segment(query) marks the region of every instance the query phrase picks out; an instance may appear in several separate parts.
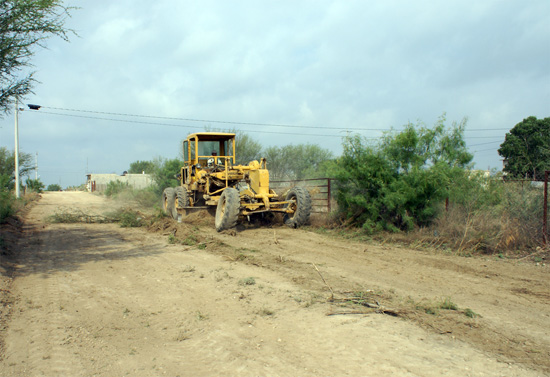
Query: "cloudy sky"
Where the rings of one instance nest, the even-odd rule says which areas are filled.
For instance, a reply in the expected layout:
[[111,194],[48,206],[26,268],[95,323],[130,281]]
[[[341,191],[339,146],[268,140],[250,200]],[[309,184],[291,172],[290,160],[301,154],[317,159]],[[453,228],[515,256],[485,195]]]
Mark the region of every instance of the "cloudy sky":
[[[44,184],[58,183],[64,187],[84,183],[86,173],[122,173],[134,161],[177,157],[186,134],[211,128],[244,130],[265,146],[312,143],[341,154],[341,137],[352,131],[370,138],[379,138],[382,130],[399,129],[409,122],[433,125],[444,112],[449,125],[467,118],[466,140],[475,157],[476,168],[502,168],[497,150],[507,131],[527,116],[550,117],[550,0],[421,1],[377,0],[237,0],[233,1],[133,0],[75,0],[67,4],[80,6],[66,24],[78,33],[69,43],[49,39],[48,49],[38,51],[33,61],[39,83],[24,102],[44,106],[38,111],[20,112],[20,150],[38,156],[39,175]],[[0,145],[14,148],[13,114],[0,119]]]

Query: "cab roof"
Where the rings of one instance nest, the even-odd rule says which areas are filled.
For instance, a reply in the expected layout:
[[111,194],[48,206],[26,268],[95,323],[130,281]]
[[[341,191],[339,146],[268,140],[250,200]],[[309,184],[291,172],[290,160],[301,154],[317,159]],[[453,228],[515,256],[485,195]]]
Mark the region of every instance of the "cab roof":
[[234,138],[236,134],[234,133],[212,132],[200,132],[202,133],[197,133],[189,134],[186,139],[189,139],[197,137],[199,141],[225,141]]

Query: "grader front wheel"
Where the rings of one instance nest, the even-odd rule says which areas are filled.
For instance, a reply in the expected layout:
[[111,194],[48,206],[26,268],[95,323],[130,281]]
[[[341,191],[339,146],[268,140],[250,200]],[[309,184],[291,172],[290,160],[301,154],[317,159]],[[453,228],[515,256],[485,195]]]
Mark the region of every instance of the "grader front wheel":
[[176,201],[176,193],[174,189],[175,188],[166,188],[163,193],[162,200],[162,209],[164,213],[170,216],[175,219],[177,218]]
[[226,188],[221,195],[216,209],[215,226],[218,232],[235,227],[238,219],[240,206],[240,200],[239,193],[236,189],[232,188]]
[[312,203],[311,197],[307,189],[300,187],[294,187],[287,193],[286,198],[287,201],[292,201],[294,202],[288,205],[294,212],[291,214],[285,214],[284,219],[285,224],[290,227],[295,228],[305,225],[308,221],[310,216]]

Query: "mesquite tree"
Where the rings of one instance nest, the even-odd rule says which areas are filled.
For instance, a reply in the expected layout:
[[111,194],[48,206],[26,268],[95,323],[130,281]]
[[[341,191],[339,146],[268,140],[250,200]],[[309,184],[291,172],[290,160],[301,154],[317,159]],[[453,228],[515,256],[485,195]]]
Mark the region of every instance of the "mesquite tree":
[[5,113],[9,111],[15,98],[20,98],[31,92],[34,82],[33,73],[26,70],[31,66],[31,59],[37,48],[43,48],[46,40],[54,35],[68,41],[68,34],[73,32],[64,28],[64,24],[72,8],[64,6],[62,1],[56,0],[0,0],[0,112]]

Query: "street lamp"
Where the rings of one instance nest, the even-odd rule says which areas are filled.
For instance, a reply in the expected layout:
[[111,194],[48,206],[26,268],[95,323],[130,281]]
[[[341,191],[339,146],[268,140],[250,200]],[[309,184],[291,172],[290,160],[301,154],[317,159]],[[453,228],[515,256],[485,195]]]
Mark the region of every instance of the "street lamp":
[[[25,109],[19,108],[18,99],[16,97],[15,104],[15,178],[16,194],[16,198],[20,198],[20,188],[19,165],[19,146],[18,125],[18,115],[19,111],[23,111]],[[39,110],[41,106],[37,105],[29,104],[28,107],[32,110]]]

